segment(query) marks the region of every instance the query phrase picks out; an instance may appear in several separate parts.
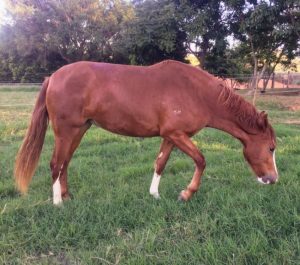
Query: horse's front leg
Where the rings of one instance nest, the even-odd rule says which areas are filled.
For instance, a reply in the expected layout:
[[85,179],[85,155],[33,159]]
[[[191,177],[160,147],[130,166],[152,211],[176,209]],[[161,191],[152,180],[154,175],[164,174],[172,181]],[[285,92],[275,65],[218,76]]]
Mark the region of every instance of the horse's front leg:
[[174,144],[170,141],[166,139],[163,139],[163,141],[161,144],[159,153],[155,162],[155,169],[150,188],[149,192],[154,198],[159,199],[160,197],[158,190],[160,180],[161,176],[162,173],[169,158],[171,152],[174,146]]
[[170,135],[169,136],[169,137],[172,141],[178,148],[189,156],[194,160],[195,164],[195,171],[192,179],[190,183],[185,190],[182,191],[179,196],[179,199],[182,200],[186,201],[190,199],[193,195],[199,189],[201,182],[201,177],[206,165],[205,159],[203,155],[201,153],[186,134],[182,132],[177,132]]

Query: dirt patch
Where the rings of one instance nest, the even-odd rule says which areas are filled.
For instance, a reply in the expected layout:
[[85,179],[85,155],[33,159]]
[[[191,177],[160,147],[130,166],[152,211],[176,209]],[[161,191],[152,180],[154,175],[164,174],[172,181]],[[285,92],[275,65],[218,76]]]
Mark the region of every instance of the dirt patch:
[[296,105],[289,106],[289,109],[292,111],[300,111],[300,104]]
[[[291,109],[299,110],[300,104],[300,95],[298,94],[271,94],[271,91],[270,94],[268,93],[265,94],[257,93],[256,96],[257,101],[262,102],[273,102],[286,107],[287,109]],[[241,90],[239,91],[235,91],[236,93],[241,95],[247,99],[248,101],[252,102],[253,96],[253,91],[249,90],[245,91]]]
[[261,96],[261,94],[258,98],[258,101],[263,102],[269,103],[271,102],[277,105],[278,106],[282,107],[282,109],[284,109],[292,111],[300,111],[300,97],[299,95],[295,96],[290,96],[272,95],[265,95]]
[[[295,125],[300,126],[300,95],[292,96],[270,95],[262,95],[258,94],[256,101],[256,106],[259,111],[263,110],[269,112],[270,114],[269,118],[271,122],[284,124]],[[251,103],[252,103],[253,96],[249,95],[241,94],[245,99]]]
[[296,125],[300,125],[300,120],[287,120],[283,123],[287,124]]

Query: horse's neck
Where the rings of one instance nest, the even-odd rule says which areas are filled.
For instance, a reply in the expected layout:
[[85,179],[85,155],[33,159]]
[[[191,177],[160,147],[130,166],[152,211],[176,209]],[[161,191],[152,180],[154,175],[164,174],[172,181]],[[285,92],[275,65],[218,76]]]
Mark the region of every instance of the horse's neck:
[[211,121],[208,125],[208,127],[210,127],[221,130],[228,133],[234,137],[238,139],[243,143],[247,142],[248,136],[249,134],[244,130],[242,128],[239,124],[240,123],[228,115],[226,115],[226,110],[224,110],[224,112],[219,115],[214,115],[214,116],[211,120]]
[[[241,113],[239,112],[240,107],[246,107],[247,104],[245,100],[240,98],[241,97],[236,98],[236,95],[229,93],[225,96],[220,93],[217,93],[219,100],[216,107],[214,108],[210,123],[207,126],[218,129],[226,132],[230,134],[244,143],[249,139],[249,129],[246,125],[246,120],[252,120],[253,111],[245,111]],[[232,97],[235,98],[235,99],[230,98]]]

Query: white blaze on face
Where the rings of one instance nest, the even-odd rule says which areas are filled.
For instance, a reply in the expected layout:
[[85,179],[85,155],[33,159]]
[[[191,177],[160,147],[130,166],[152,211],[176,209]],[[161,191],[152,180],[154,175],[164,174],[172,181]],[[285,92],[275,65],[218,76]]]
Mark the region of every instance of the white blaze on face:
[[[274,149],[273,156],[273,162],[275,170],[275,171],[277,175],[278,176],[278,173],[276,163],[275,155],[275,151]],[[277,178],[278,178],[278,177],[277,177]]]
[[150,189],[149,191],[152,196],[154,196],[154,198],[159,199],[160,197],[158,190],[159,185],[161,176],[159,175],[155,172],[154,173],[151,184]]
[[[278,173],[276,164],[275,151],[273,153],[273,164],[275,172],[277,177],[275,181],[276,183],[278,180]],[[262,178],[263,177],[257,177],[257,181],[263,184],[269,184],[271,183],[270,180],[267,180],[265,183]]]
[[258,177],[257,176],[257,181],[261,183],[261,184],[265,184],[262,180],[262,178]]
[[261,183],[262,184],[270,184],[270,181],[269,180],[266,182],[263,181],[261,177],[257,177],[257,181]]

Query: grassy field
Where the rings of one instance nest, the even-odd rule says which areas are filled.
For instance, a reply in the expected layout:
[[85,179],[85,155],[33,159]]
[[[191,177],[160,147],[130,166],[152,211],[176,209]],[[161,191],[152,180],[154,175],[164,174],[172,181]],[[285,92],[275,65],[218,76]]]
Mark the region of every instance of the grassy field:
[[74,156],[69,169],[69,183],[73,199],[67,202],[61,207],[53,207],[51,200],[51,183],[49,165],[53,144],[53,134],[49,128],[41,159],[27,196],[21,198],[14,188],[13,177],[14,158],[24,135],[34,100],[37,93],[35,89],[28,90],[0,89],[0,264],[181,264],[296,264],[300,264],[300,111],[291,111],[290,103],[296,105],[300,98],[274,97],[258,97],[258,107],[268,111],[278,137],[277,164],[280,174],[280,181],[275,185],[270,186],[257,184],[242,156],[241,144],[227,134],[211,129],[204,130],[193,138],[206,156],[207,165],[201,188],[189,203],[181,203],[177,201],[178,194],[190,181],[193,171],[193,164],[190,159],[177,150],[173,152],[162,179],[160,187],[161,200],[155,201],[148,193],[153,171],[153,164],[161,140],[157,138],[147,139],[120,137],[94,127],[89,130]]

